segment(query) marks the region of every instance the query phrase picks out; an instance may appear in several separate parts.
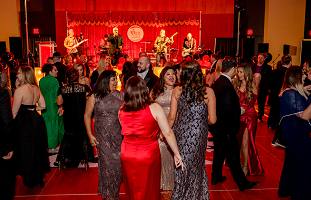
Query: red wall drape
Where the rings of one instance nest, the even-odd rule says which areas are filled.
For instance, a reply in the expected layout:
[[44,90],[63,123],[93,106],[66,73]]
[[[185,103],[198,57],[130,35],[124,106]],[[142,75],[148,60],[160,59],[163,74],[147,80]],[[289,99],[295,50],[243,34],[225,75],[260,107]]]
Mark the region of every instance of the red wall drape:
[[[77,36],[82,32],[85,38],[89,39],[83,47],[88,47],[87,54],[94,55],[97,53],[97,48],[99,45],[100,39],[104,38],[104,35],[112,33],[112,29],[117,26],[119,29],[119,34],[123,36],[124,44],[124,50],[131,58],[137,58],[140,51],[144,51],[145,47],[145,44],[140,42],[150,41],[154,41],[159,34],[160,30],[163,29],[166,31],[166,36],[170,36],[177,32],[179,33],[174,38],[174,42],[171,47],[179,50],[179,56],[182,49],[182,43],[188,33],[192,33],[193,37],[197,40],[197,45],[199,44],[200,12],[110,12],[86,12],[68,12],[68,28],[72,28]],[[133,24],[141,26],[144,31],[144,38],[139,42],[133,42],[128,39],[127,35],[127,31]],[[148,51],[152,49],[154,42],[146,45]]]

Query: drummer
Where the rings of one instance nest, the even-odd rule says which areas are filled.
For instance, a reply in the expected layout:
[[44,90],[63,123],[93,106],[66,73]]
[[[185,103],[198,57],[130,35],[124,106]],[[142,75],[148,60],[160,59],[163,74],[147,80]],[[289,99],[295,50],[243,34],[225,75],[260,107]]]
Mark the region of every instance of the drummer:
[[102,49],[109,49],[110,42],[108,42],[108,36],[106,33],[104,36],[104,39],[101,39],[100,42],[99,48]]

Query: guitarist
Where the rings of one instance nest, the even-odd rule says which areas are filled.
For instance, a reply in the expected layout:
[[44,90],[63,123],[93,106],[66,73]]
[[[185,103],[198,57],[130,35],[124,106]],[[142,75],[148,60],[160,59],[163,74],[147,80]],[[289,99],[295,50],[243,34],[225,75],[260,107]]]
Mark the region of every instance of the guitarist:
[[78,52],[77,48],[73,48],[77,43],[78,45],[78,42],[76,38],[74,37],[74,33],[73,29],[70,29],[69,32],[69,36],[66,37],[64,41],[64,45],[67,49],[67,53],[71,55],[73,59],[79,56],[78,53]]
[[187,34],[187,38],[184,39],[183,46],[183,50],[182,54],[183,58],[185,58],[192,55],[191,49],[192,50],[196,49],[196,41],[193,37],[192,39],[192,35],[193,34],[189,33]]
[[163,28],[160,32],[160,36],[157,37],[155,41],[154,46],[157,50],[156,59],[156,66],[159,67],[160,59],[161,59],[161,55],[163,55],[165,63],[166,61],[167,63],[167,44],[171,45],[174,42],[172,37],[170,38],[165,36],[165,31]]

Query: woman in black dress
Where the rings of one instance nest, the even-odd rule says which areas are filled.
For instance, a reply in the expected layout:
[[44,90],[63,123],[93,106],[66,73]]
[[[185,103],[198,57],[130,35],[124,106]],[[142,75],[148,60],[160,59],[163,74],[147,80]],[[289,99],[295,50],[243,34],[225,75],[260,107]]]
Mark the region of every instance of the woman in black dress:
[[79,74],[77,70],[73,68],[71,68],[66,71],[66,77],[68,84],[60,88],[59,94],[57,99],[57,103],[60,107],[62,104],[64,112],[63,117],[65,130],[65,134],[62,141],[57,158],[58,164],[63,167],[78,167],[79,163],[84,163],[85,167],[88,168],[88,162],[94,161],[94,156],[93,149],[88,138],[86,130],[84,123],[84,114],[86,103],[86,96],[90,89],[89,86],[78,83],[79,78]]
[[[48,146],[47,141],[47,136],[46,127],[43,118],[36,112],[46,108],[44,99],[37,84],[33,70],[30,66],[20,67],[18,70],[17,78],[20,83],[19,87],[15,90],[12,110],[14,121],[15,134],[16,136],[15,142],[17,143],[14,158],[16,159],[17,173],[22,176],[24,185],[28,187],[33,187],[40,184],[43,188],[44,184],[43,179],[46,173],[50,172],[49,161],[47,151]],[[37,102],[39,106],[36,106]]]

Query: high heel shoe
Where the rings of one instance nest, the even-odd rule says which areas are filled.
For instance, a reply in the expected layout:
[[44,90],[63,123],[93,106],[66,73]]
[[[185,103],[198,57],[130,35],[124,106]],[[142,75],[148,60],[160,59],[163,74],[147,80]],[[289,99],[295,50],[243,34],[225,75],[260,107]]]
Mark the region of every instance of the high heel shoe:
[[247,176],[249,169],[248,171],[248,166],[243,165],[245,166],[242,167],[243,173],[244,171],[245,176]]

